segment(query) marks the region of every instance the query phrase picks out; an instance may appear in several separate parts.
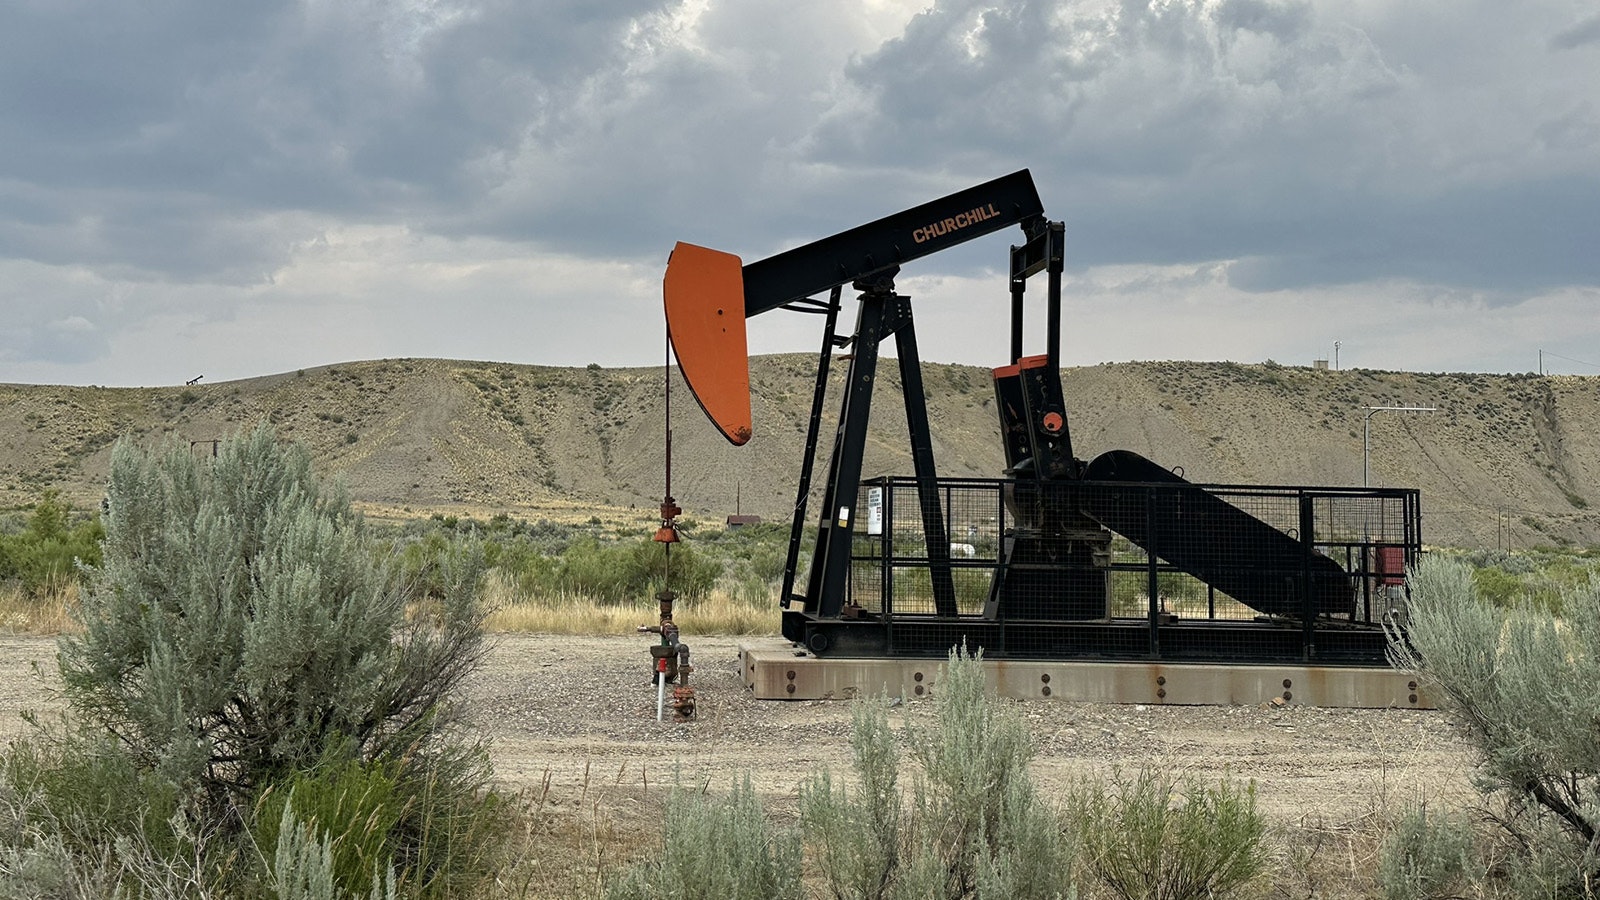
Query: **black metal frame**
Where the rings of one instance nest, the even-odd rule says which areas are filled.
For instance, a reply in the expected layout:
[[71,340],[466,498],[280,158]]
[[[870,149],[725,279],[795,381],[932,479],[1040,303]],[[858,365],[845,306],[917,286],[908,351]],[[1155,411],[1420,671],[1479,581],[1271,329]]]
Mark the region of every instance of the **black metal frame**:
[[914,260],[1008,227],[1043,218],[1043,207],[1029,171],[1025,169],[743,266],[742,276],[747,318],[821,293],[840,286],[870,279]]
[[[1024,170],[742,267],[746,318],[777,308],[824,314],[826,320],[780,598],[785,636],[821,655],[942,655],[962,640],[995,656],[1384,664],[1386,602],[1374,605],[1373,583],[1382,578],[1384,599],[1402,600],[1405,568],[1420,552],[1420,505],[1416,490],[1195,485],[1135,453],[1114,450],[1087,462],[1074,457],[1059,374],[1064,225],[1046,219],[1030,174]],[[1025,240],[1010,250],[1011,364],[996,370],[996,394],[1007,464],[1004,480],[937,478],[910,300],[893,286],[900,264],[1017,224]],[[862,481],[862,465],[881,345],[892,337],[897,351],[914,477]],[[801,572],[801,552],[833,352],[842,346],[851,348],[809,569]],[[915,493],[919,552],[907,553],[892,539],[874,544],[859,533],[864,485],[887,493],[883,510],[892,524],[894,494]],[[990,494],[998,526],[989,555],[965,557],[950,530],[962,514],[951,506],[957,490]],[[1048,273],[1045,355],[1023,357],[1023,304],[1027,279]],[[1195,580],[1207,585],[1207,616],[1176,615],[1160,606],[1164,579]],[[1383,528],[1354,535],[1331,532],[1318,505],[1377,509]],[[1146,601],[1138,616],[1112,615],[1119,583],[1143,577]],[[847,338],[837,332],[845,284],[860,292],[856,328]],[[896,573],[927,582],[921,609],[911,609]],[[1243,602],[1252,614],[1235,620],[1217,614],[1219,595]],[[863,592],[863,571],[880,573],[877,593]],[[982,582],[981,599],[965,595]]]
[[[788,611],[797,601],[823,617],[837,617],[844,607],[844,587],[850,564],[853,504],[858,489],[881,342],[895,338],[914,471],[923,488],[922,513],[932,527],[942,514],[932,487],[936,473],[910,300],[894,291],[900,264],[1014,225],[1022,225],[1027,242],[1012,249],[1013,333],[1020,354],[1021,303],[1027,277],[1047,267],[1051,270],[1051,327],[1058,330],[1062,227],[1043,218],[1043,206],[1028,170],[1022,170],[742,267],[747,318],[775,308],[826,314],[816,385],[798,483],[780,603]],[[833,350],[852,347],[805,593],[796,594],[800,555]],[[844,284],[858,289],[860,306],[854,332],[846,339],[836,333]],[[939,566],[934,576],[947,612],[952,610],[947,567]],[[826,304],[808,298],[824,290],[832,292]],[[941,230],[932,226],[945,223],[956,226]]]
[[[1079,573],[1106,585],[1103,615],[1087,617],[1081,608],[1046,595],[1008,603],[998,596],[1012,563],[1004,547],[1021,523],[1006,495],[1017,483],[1009,479],[936,479],[936,487],[948,516],[930,533],[921,512],[925,485],[910,478],[879,478],[863,482],[860,509],[881,509],[879,534],[858,534],[842,613],[830,616],[795,610],[784,612],[785,632],[819,653],[843,656],[939,656],[961,641],[994,657],[1386,665],[1384,624],[1404,601],[1403,567],[1414,563],[1421,551],[1419,493],[1413,489],[1215,485],[1081,481],[1066,487],[1088,509],[1112,497],[1152,519],[1194,491],[1231,506],[1294,521],[1281,535],[1300,548],[1302,565],[1279,573],[1302,604],[1300,609],[1264,613],[1223,594],[1167,560],[1159,543],[1144,548],[1127,541],[1108,558],[1084,565]],[[1351,602],[1341,614],[1326,611],[1326,564],[1333,564]],[[963,592],[951,616],[942,606],[932,573],[942,569],[953,574]],[[1213,580],[1226,580],[1228,567],[1247,567],[1250,554],[1211,556]],[[1143,589],[1141,604],[1115,606],[1117,579]],[[1186,584],[1205,587],[1203,606],[1192,595],[1183,608],[1173,605],[1172,593]],[[914,495],[918,511],[903,523],[895,513],[897,496]],[[1207,563],[1175,545],[1170,552],[1188,554],[1190,567]],[[970,557],[949,550],[971,546],[962,537],[977,540]],[[879,505],[867,498],[878,491]]]

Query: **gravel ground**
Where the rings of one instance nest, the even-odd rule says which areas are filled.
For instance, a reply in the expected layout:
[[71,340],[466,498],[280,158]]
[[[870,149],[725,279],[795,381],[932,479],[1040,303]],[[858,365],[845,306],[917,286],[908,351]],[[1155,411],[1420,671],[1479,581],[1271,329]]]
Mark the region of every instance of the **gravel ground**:
[[[548,771],[554,783],[654,784],[674,776],[722,784],[742,771],[781,808],[802,778],[819,768],[847,771],[850,704],[836,701],[758,701],[742,688],[736,656],[742,639],[692,638],[700,714],[692,724],[656,724],[646,641],[639,637],[566,637],[503,634],[469,688],[470,721],[490,740],[499,775],[511,783],[539,783]],[[1020,704],[1036,740],[1035,775],[1047,791],[1058,792],[1083,775],[1135,769],[1146,763],[1174,767],[1208,779],[1225,775],[1256,780],[1260,807],[1277,821],[1349,822],[1415,800],[1463,799],[1470,794],[1468,749],[1444,712],[1410,710],[1343,710],[1300,707],[1174,707],[1035,701]],[[931,712],[931,701],[921,700],[894,707],[890,722],[920,721]]]
[[[644,788],[677,778],[722,786],[744,772],[777,810],[791,808],[797,783],[818,768],[848,771],[850,704],[836,701],[784,702],[754,700],[741,686],[736,655],[741,641],[774,639],[692,638],[700,714],[692,723],[656,722],[645,637],[578,637],[516,634],[491,636],[488,657],[466,687],[467,724],[489,743],[498,776],[509,786],[580,798],[592,787]],[[1260,807],[1276,822],[1347,823],[1418,800],[1464,800],[1469,794],[1470,753],[1445,712],[1405,710],[1340,710],[1297,707],[1157,707],[1035,701],[1020,705],[1036,739],[1035,775],[1046,793],[1059,793],[1079,777],[1152,763],[1211,778],[1227,775],[1255,780]],[[55,708],[54,641],[48,638],[0,636],[0,740],[25,732],[18,712]],[[921,721],[932,708],[925,699],[894,707],[890,722]]]

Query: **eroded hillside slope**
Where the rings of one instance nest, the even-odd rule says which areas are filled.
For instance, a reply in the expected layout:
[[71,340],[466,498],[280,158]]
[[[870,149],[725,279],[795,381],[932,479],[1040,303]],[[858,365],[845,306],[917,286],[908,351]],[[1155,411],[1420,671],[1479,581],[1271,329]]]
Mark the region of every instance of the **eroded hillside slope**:
[[[341,475],[356,499],[373,511],[401,515],[439,511],[531,517],[635,506],[646,516],[663,493],[664,402],[661,369],[562,368],[443,360],[406,359],[349,363],[221,384],[139,389],[0,385],[0,503],[23,506],[51,486],[82,505],[98,502],[113,441],[122,436],[146,441],[170,434],[206,453],[211,441],[264,420],[309,447],[325,473]],[[1363,406],[1437,406],[1436,413],[1379,413],[1370,420],[1371,483],[1422,488],[1427,540],[1469,546],[1600,543],[1600,378],[1314,370],[1265,364],[1142,362],[1069,369],[1062,372],[1076,453],[1085,459],[1109,449],[1132,449],[1201,482],[1358,485],[1363,481]],[[732,448],[706,423],[680,381],[673,396],[674,493],[692,516],[716,521],[736,510],[787,520],[812,396],[814,357],[784,354],[752,360],[755,436],[745,448]],[[994,476],[1002,466],[990,373],[977,367],[927,364],[923,372],[942,474]],[[879,376],[867,473],[910,473],[898,376],[889,360]],[[836,368],[828,410],[833,411],[843,364]]]

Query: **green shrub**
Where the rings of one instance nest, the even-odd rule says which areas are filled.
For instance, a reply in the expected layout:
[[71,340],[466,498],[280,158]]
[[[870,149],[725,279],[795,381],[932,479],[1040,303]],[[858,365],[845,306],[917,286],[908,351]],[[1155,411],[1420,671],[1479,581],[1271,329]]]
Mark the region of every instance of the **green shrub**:
[[1472,574],[1481,597],[1498,606],[1512,606],[1529,595],[1521,578],[1495,566],[1488,566],[1477,570]]
[[558,592],[560,557],[541,553],[523,540],[504,545],[497,545],[491,542],[487,545],[492,554],[489,558],[494,567],[507,575],[519,594],[530,597],[546,596]]
[[[1037,833],[1061,835],[1061,826],[1036,798],[1026,768],[1034,753],[1026,724],[1013,704],[988,693],[981,653],[970,657],[958,649],[952,650],[943,673],[933,686],[937,729],[929,733],[908,726],[907,739],[926,777],[926,797],[919,797],[923,828],[929,829],[931,844],[943,850],[948,876],[948,897],[966,897],[977,887],[981,872],[1009,871],[1021,879],[1016,896],[1046,897],[1058,890],[1055,882],[1068,867],[1052,865],[1051,856],[1063,856],[1060,840],[1044,848],[1029,847]],[[1023,858],[1024,848],[1035,852],[1033,858]]]
[[1600,861],[1592,851],[1600,837],[1600,812],[1593,800],[1600,792],[1600,745],[1593,737],[1600,729],[1600,576],[1561,591],[1559,620],[1546,608],[1527,601],[1503,609],[1481,598],[1471,567],[1461,561],[1430,554],[1412,571],[1407,635],[1390,643],[1395,665],[1415,671],[1453,712],[1481,759],[1476,785],[1487,798],[1504,805],[1505,813],[1496,817],[1515,849],[1510,869],[1562,893],[1582,894],[1600,873]]
[[[337,900],[364,896],[360,892],[341,888],[335,846],[340,838],[299,820],[291,805],[285,805],[280,816],[274,848],[271,884],[277,900]],[[375,871],[365,896],[370,900],[395,900],[397,893],[392,871]]]
[[319,834],[315,828],[301,823],[294,815],[292,807],[286,805],[281,813],[272,866],[272,884],[277,900],[336,900],[339,896],[330,836]]
[[408,890],[417,897],[478,897],[484,887],[512,861],[504,856],[516,813],[505,796],[491,787],[492,768],[481,746],[434,750],[425,765],[402,768],[398,788],[407,805],[391,837],[395,866]]
[[105,735],[43,732],[12,743],[0,788],[0,896],[84,900],[106,897],[152,898],[233,896],[244,883],[234,864],[246,859],[223,837],[220,854],[215,852],[227,823],[192,821],[182,810],[182,798],[175,786],[132,763]]
[[[800,787],[801,824],[815,855],[815,861],[834,898],[884,898],[908,879],[901,868],[902,836],[901,814],[903,801],[898,786],[899,753],[886,716],[887,703],[881,698],[854,702],[851,741],[857,782],[853,790],[835,787],[831,774],[823,770]],[[943,890],[943,865],[939,864],[939,890]]]
[[1380,848],[1378,878],[1385,900],[1425,900],[1461,896],[1468,883],[1473,862],[1472,827],[1465,820],[1447,813],[1430,813],[1424,805],[1407,809]]
[[487,874],[500,869],[501,838],[509,823],[500,794],[482,788],[488,769],[479,769],[476,779],[447,779],[436,772],[422,782],[407,776],[397,761],[356,761],[334,751],[313,769],[267,789],[254,807],[254,836],[257,847],[283,847],[285,815],[292,809],[294,822],[322,844],[332,881],[341,896],[365,896],[375,880],[391,882],[411,897],[449,897],[475,894]]
[[1030,737],[1014,706],[987,693],[981,659],[954,650],[934,687],[935,725],[932,730],[907,728],[906,739],[923,769],[908,803],[898,787],[899,757],[882,699],[856,701],[852,739],[856,787],[836,787],[830,774],[822,772],[801,786],[801,820],[815,862],[832,895],[843,900],[894,898],[1048,898],[1072,895],[1071,844],[1057,815],[1038,799],[1026,769],[1032,753]]
[[1117,778],[1113,789],[1098,779],[1081,785],[1072,796],[1072,818],[1080,831],[1085,865],[1114,895],[1125,900],[1185,900],[1228,896],[1254,879],[1265,866],[1264,819],[1255,809],[1254,783],[1241,788],[1227,779],[1213,786],[1146,767],[1130,779]]
[[574,541],[562,555],[553,573],[554,584],[548,586],[551,591],[585,596],[612,603],[647,600],[669,583],[681,598],[701,597],[710,592],[722,570],[721,563],[703,556],[689,544],[681,543],[672,546],[669,577],[667,555],[662,545],[648,539],[624,543],[604,544],[590,536]]
[[[374,878],[390,871],[393,863],[390,837],[406,811],[406,797],[400,790],[390,764],[361,762],[334,754],[315,769],[268,788],[253,808],[256,846],[279,848],[278,857],[287,851],[297,874],[292,876],[275,868],[277,880],[297,882],[320,879],[323,870],[340,895],[354,896],[365,891]],[[284,827],[305,828],[319,852],[310,855],[311,843],[294,834],[284,835]],[[319,862],[316,866],[303,867],[309,855]]]
[[[1490,871],[1496,876],[1503,876],[1506,896],[1520,900],[1550,900],[1554,898],[1590,898],[1594,896],[1592,885],[1575,880],[1574,873],[1583,871],[1593,864],[1593,850],[1577,846],[1549,816],[1526,817],[1512,830],[1516,835],[1501,851],[1502,856]],[[1519,843],[1523,837],[1532,839],[1528,844]]]
[[115,879],[105,867],[85,859],[65,842],[43,803],[37,796],[13,790],[9,785],[0,784],[0,895],[9,898],[58,898],[74,900],[112,896],[116,889]]
[[149,452],[122,441],[112,453],[104,563],[91,573],[82,600],[83,633],[62,638],[60,660],[66,696],[75,714],[115,735],[134,757],[175,782],[199,789],[203,805],[218,816],[265,783],[314,764],[331,745],[348,740],[361,758],[427,759],[414,750],[435,740],[447,697],[479,658],[481,635],[476,598],[482,560],[461,552],[446,560],[443,597],[420,598],[370,553],[364,525],[341,493],[325,491],[314,477],[305,450],[280,444],[268,429],[223,442],[215,459],[198,459],[175,441]]
[[101,558],[100,542],[105,533],[98,519],[92,518],[73,524],[73,509],[53,490],[47,490],[35,506],[25,528],[18,533],[0,536],[0,578],[17,580],[25,592],[34,596],[60,591],[78,578],[78,564],[97,565]]
[[3,760],[4,783],[17,796],[35,799],[34,811],[49,818],[44,824],[73,850],[83,852],[107,843],[112,836],[134,836],[166,853],[178,849],[168,822],[181,806],[178,786],[139,766],[108,738],[93,735],[41,733],[13,742]]
[[[480,542],[486,565],[500,573],[520,597],[536,602],[554,598],[590,600],[604,604],[649,603],[664,586],[670,585],[680,598],[691,601],[710,597],[719,586],[734,596],[771,598],[787,560],[788,527],[764,523],[732,530],[698,527],[689,519],[680,520],[679,531],[689,539],[672,547],[670,563],[662,545],[641,534],[611,541],[586,526],[513,519],[503,512],[485,521],[435,514],[429,519],[389,527],[374,549],[381,554],[399,555],[404,576],[426,592],[435,591],[437,561],[463,542]],[[988,573],[962,581],[958,572],[958,585],[978,603],[987,597]]]
[[[104,739],[63,741],[55,757],[36,749],[7,760],[11,783],[31,781],[50,804],[63,834],[124,867],[118,881],[137,896],[168,896],[173,878],[229,884],[229,895],[260,896],[262,847],[289,846],[312,871],[323,850],[341,896],[367,896],[379,874],[413,898],[471,896],[492,879],[509,832],[489,782],[487,756],[453,732],[452,694],[480,658],[482,616],[476,600],[485,562],[474,540],[453,542],[430,560],[426,578],[408,578],[392,558],[381,555],[341,491],[325,489],[311,473],[308,454],[262,429],[222,442],[216,457],[198,458],[176,441],[151,451],[120,442],[112,454],[103,562],[88,574],[80,610],[83,632],[60,639],[63,690],[76,728]],[[291,804],[311,837],[277,834]],[[322,891],[320,879],[295,880],[293,891]]]
[[617,900],[785,900],[801,898],[801,858],[798,840],[768,823],[747,777],[724,798],[711,797],[676,786],[668,797],[661,848],[653,860],[628,868],[607,886],[606,897]]
[[769,542],[755,545],[750,548],[748,558],[750,570],[755,577],[768,582],[774,582],[782,578],[787,560],[787,536],[782,542]]

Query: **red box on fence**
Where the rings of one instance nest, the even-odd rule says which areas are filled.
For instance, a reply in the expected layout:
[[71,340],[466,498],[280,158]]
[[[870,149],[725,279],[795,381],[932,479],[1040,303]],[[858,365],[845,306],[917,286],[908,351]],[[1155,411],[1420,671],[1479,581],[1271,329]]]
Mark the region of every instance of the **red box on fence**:
[[1385,586],[1399,586],[1405,584],[1405,555],[1403,547],[1393,546],[1378,546],[1376,550],[1377,556],[1377,571],[1380,583]]

